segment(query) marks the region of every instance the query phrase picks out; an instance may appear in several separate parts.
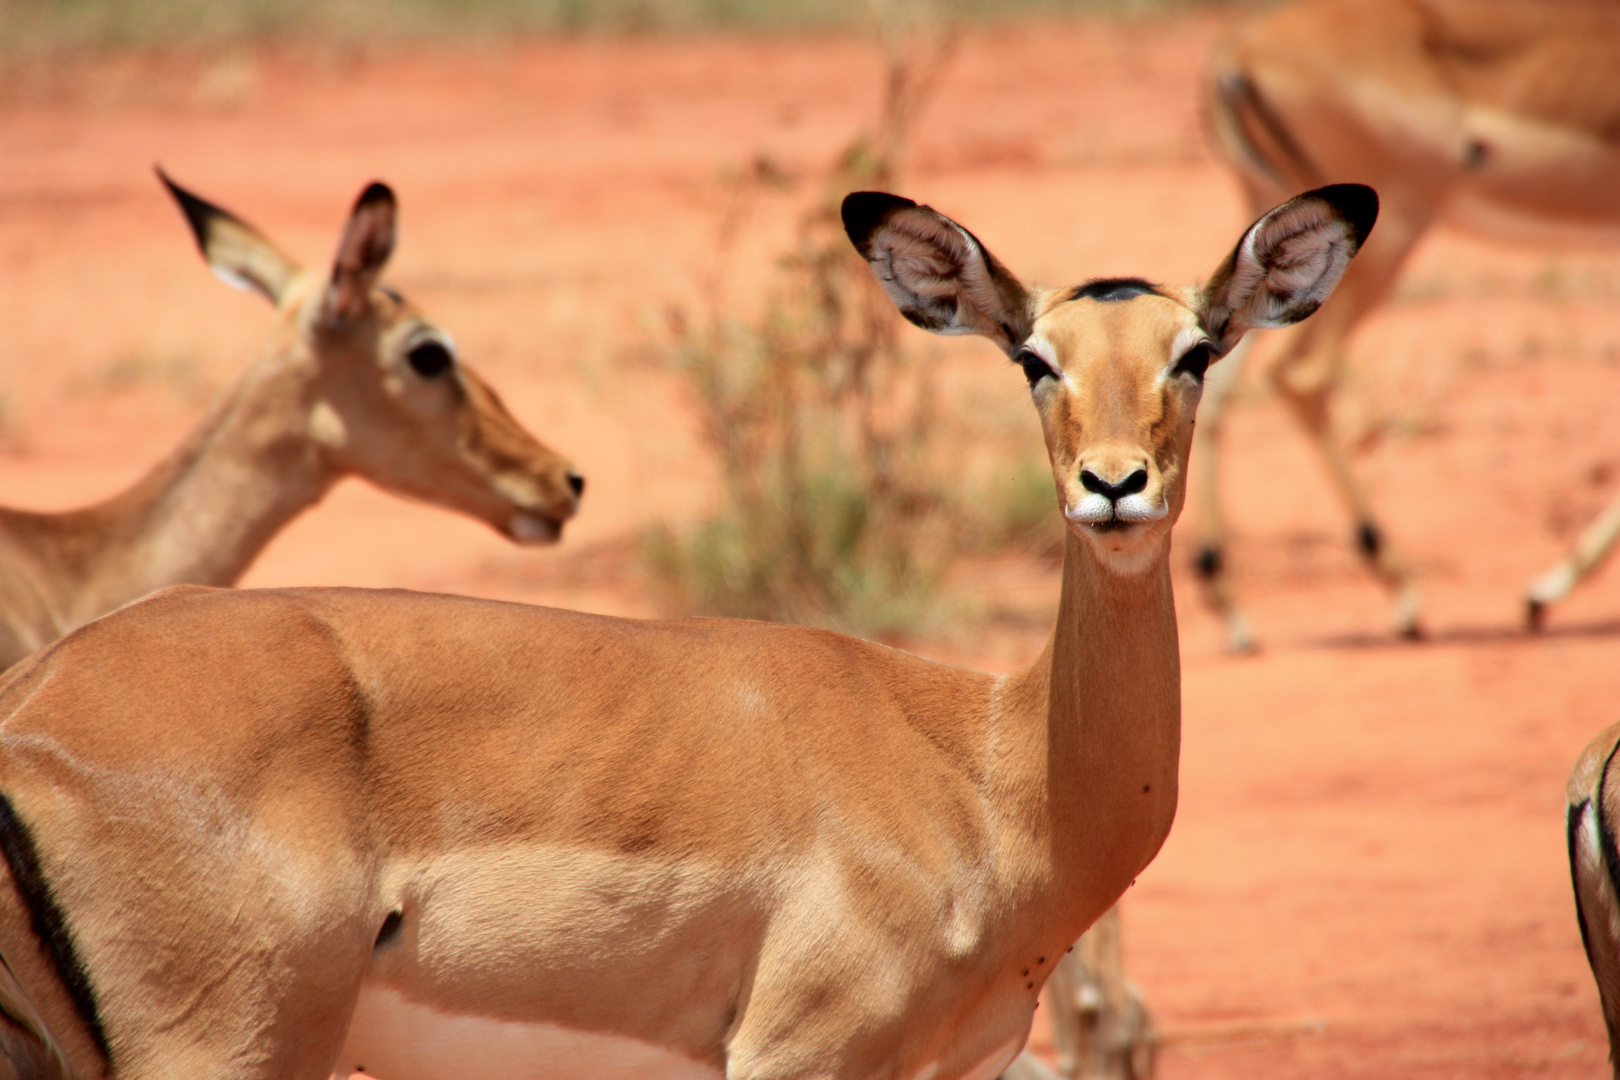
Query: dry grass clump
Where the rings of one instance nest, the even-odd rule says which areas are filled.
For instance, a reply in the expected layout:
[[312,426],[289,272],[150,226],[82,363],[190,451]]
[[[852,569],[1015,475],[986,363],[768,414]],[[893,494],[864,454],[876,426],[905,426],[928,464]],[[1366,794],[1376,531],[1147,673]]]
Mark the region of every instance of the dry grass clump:
[[779,276],[758,319],[746,322],[726,317],[721,284],[727,257],[756,196],[781,180],[763,163],[734,180],[718,243],[720,256],[701,316],[676,311],[674,363],[687,379],[722,467],[724,502],[718,514],[685,532],[659,528],[648,545],[651,561],[682,609],[826,625],[879,637],[915,632],[937,614],[935,584],[959,544],[961,522],[932,464],[938,454],[934,383],[929,371],[899,345],[899,326],[891,305],[843,234],[837,205],[850,189],[890,186],[912,124],[954,49],[957,33],[949,24],[890,10],[889,69],[881,121],[873,135],[854,140],[833,168],[824,193],[800,219],[796,246],[778,262]]
[[676,610],[807,623],[890,640],[938,631],[949,615],[937,587],[947,566],[962,553],[1008,548],[1042,552],[1060,541],[1049,470],[1039,457],[982,476],[970,454],[981,433],[963,425],[961,408],[939,409],[938,369],[913,350],[927,340],[905,326],[844,234],[837,207],[851,189],[893,189],[910,134],[956,47],[959,23],[941,18],[928,0],[889,0],[878,10],[888,62],[883,104],[874,132],[853,141],[830,169],[820,195],[800,217],[793,248],[780,258],[760,316],[746,321],[732,317],[723,282],[740,234],[762,195],[788,182],[763,160],[731,180],[718,231],[716,269],[702,284],[699,309],[672,312],[672,363],[687,381],[721,468],[722,506],[713,516],[688,529],[656,528],[644,551]]

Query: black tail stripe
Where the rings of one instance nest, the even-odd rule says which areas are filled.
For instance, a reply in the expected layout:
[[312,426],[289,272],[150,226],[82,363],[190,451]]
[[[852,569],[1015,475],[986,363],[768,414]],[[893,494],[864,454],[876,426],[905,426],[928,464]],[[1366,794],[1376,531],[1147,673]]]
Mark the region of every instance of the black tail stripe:
[[[1223,80],[1219,88],[1227,100],[1234,119],[1241,128],[1243,124],[1243,112],[1247,111],[1297,170],[1299,178],[1309,186],[1319,186],[1322,175],[1279,116],[1245,73],[1240,72],[1228,80]],[[1253,157],[1272,172],[1275,178],[1286,185],[1288,181],[1276,173],[1252,139],[1248,139]]]
[[1593,953],[1588,926],[1581,900],[1581,889],[1578,870],[1578,836],[1580,825],[1580,819],[1592,801],[1588,798],[1577,805],[1572,805],[1567,809],[1566,830],[1570,870],[1575,896],[1577,918],[1584,950],[1591,965],[1593,959]]
[[1606,790],[1610,770],[1620,749],[1620,738],[1606,757],[1600,774],[1596,797],[1595,815],[1605,869],[1611,885],[1612,895],[1620,900],[1620,879],[1616,876],[1620,868],[1620,848],[1617,848],[1616,839],[1607,819],[1606,809],[1607,805]]
[[5,794],[0,792],[0,846],[21,899],[30,912],[33,930],[42,948],[49,956],[57,973],[98,1048],[110,1064],[111,1054],[88,974],[78,957],[65,916],[57,904],[41,869],[37,850],[30,832]]

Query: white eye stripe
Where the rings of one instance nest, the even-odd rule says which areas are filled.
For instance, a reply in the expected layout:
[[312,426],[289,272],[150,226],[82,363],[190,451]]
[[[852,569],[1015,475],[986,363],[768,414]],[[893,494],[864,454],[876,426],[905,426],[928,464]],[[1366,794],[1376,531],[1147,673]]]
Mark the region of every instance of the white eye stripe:
[[1055,375],[1060,374],[1063,370],[1057,359],[1057,351],[1050,341],[1039,334],[1031,334],[1023,344],[1023,348],[1033,353],[1046,363],[1052,370]]
[[1186,327],[1178,333],[1172,343],[1170,350],[1170,363],[1166,370],[1170,370],[1191,350],[1200,345],[1212,345],[1211,340],[1201,327]]
[[1158,376],[1161,382],[1171,377],[1180,363],[1192,350],[1201,346],[1209,346],[1213,350],[1213,344],[1202,328],[1193,326],[1181,329],[1173,339],[1169,352],[1169,361]]

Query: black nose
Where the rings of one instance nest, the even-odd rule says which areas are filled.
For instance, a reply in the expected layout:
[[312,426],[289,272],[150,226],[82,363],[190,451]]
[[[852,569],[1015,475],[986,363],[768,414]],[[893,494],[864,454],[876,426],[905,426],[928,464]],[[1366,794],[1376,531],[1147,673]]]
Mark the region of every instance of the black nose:
[[567,475],[567,483],[576,498],[582,496],[586,483],[585,478],[580,473],[571,471]]
[[1088,491],[1103,495],[1113,502],[1125,496],[1139,493],[1145,489],[1148,479],[1148,474],[1144,469],[1138,468],[1118,483],[1111,483],[1103,479],[1089,469],[1082,469],[1080,476],[1082,486]]

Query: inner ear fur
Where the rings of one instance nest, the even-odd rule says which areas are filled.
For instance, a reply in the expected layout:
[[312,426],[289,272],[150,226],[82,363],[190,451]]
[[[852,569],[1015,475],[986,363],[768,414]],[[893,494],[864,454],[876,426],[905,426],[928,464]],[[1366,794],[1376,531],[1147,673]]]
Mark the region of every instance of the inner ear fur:
[[1329,296],[1374,226],[1379,202],[1372,188],[1358,184],[1338,184],[1306,192],[1274,208],[1253,224],[1202,290],[1201,322],[1224,354],[1250,329],[1280,327],[1297,323],[1312,314]]
[[1034,319],[1031,293],[969,231],[931,208],[896,195],[879,192],[855,192],[844,198],[841,211],[845,231],[901,314],[917,326],[938,334],[980,334],[995,342],[1012,356],[1028,337]]
[[202,256],[217,276],[234,287],[258,293],[279,306],[289,284],[301,268],[258,231],[231,213],[208,202],[177,184],[158,166],[154,171],[184,213]]
[[323,314],[331,322],[348,322],[362,317],[369,309],[371,291],[393,250],[397,233],[397,202],[392,192],[384,183],[372,182],[358,197],[338,246]]

